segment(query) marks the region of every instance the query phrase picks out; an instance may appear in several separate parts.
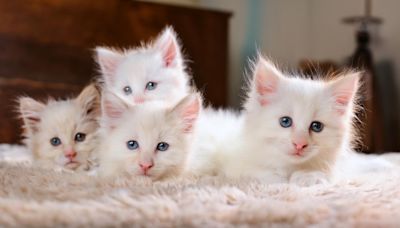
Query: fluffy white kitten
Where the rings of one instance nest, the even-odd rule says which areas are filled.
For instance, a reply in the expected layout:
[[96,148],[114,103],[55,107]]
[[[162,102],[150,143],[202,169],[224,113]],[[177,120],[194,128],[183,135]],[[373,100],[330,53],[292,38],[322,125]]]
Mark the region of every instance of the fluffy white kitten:
[[245,126],[243,130],[243,136],[251,145],[253,151],[249,151],[259,165],[263,165],[273,170],[278,178],[289,178],[291,182],[306,185],[325,182],[330,178],[338,155],[350,151],[353,139],[352,124],[356,99],[356,95],[359,85],[359,73],[349,72],[334,80],[327,81],[307,79],[294,76],[286,76],[270,62],[260,57],[254,71],[253,79],[247,101],[245,105]]
[[161,100],[170,104],[174,105],[189,93],[190,88],[189,83],[189,77],[185,70],[185,66],[180,47],[176,34],[171,27],[167,27],[154,42],[142,47],[132,49],[121,52],[112,49],[101,47],[96,48],[97,56],[97,61],[100,67],[101,75],[101,81],[104,82],[104,89],[110,91],[129,104],[134,105],[143,103],[149,101]]
[[124,174],[139,176],[146,176],[154,180],[158,180],[173,176],[180,175],[186,163],[187,156],[192,148],[192,139],[197,117],[201,109],[201,100],[199,94],[190,94],[173,107],[168,106],[161,102],[150,102],[140,105],[132,106],[128,105],[112,93],[105,93],[102,102],[103,117],[102,124],[102,143],[99,148],[100,163],[99,174],[106,177]]
[[250,89],[243,113],[239,115],[226,111],[210,111],[204,113],[204,118],[200,117],[197,141],[195,146],[196,150],[191,161],[192,172],[199,175],[206,174],[220,174],[230,177],[244,177],[257,178],[266,183],[285,182],[289,181],[305,185],[323,182],[329,179],[338,154],[343,153],[350,149],[352,138],[352,121],[355,98],[358,87],[358,73],[350,73],[332,81],[315,80],[286,76],[271,63],[260,57],[255,67]]
[[97,145],[96,136],[98,125],[97,119],[99,114],[100,95],[96,87],[92,84],[83,89],[78,98],[66,100],[51,100],[46,103],[42,103],[26,96],[19,99],[19,111],[24,123],[23,127],[24,131],[25,143],[33,155],[34,160],[37,165],[48,168],[60,167],[75,170],[87,170],[89,167],[89,157]]

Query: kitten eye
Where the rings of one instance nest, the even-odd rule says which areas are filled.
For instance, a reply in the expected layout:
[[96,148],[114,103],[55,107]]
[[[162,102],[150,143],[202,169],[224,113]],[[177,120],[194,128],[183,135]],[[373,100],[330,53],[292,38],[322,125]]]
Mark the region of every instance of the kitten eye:
[[127,148],[130,150],[136,150],[139,146],[138,142],[134,140],[129,140],[127,143]]
[[147,83],[146,86],[146,90],[153,90],[157,87],[157,83],[155,82],[151,82],[151,81]]
[[75,136],[75,141],[79,142],[83,142],[85,140],[86,136],[86,134],[78,132]]
[[280,125],[284,128],[288,128],[288,127],[292,126],[292,119],[290,117],[284,116],[286,117],[281,117],[279,121],[280,121]]
[[310,130],[318,133],[322,131],[324,127],[324,126],[321,122],[317,121],[313,121],[310,126]]
[[52,137],[50,141],[51,145],[56,146],[60,145],[61,144],[61,140],[57,137]]
[[132,94],[132,90],[130,86],[125,86],[123,89],[124,93],[127,95],[128,95]]
[[157,149],[159,151],[165,151],[169,148],[169,144],[164,142],[160,142],[159,144],[158,142]]

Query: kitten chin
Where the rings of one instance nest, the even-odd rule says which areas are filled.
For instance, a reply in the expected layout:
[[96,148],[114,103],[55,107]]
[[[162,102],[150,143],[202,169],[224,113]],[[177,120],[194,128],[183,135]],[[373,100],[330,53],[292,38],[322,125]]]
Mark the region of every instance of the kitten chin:
[[19,113],[23,121],[24,137],[24,141],[28,148],[32,153],[35,165],[45,168],[49,168],[60,167],[64,169],[80,171],[90,169],[88,161],[97,144],[96,133],[99,125],[97,120],[99,113],[100,95],[96,87],[92,84],[83,89],[79,96],[74,99],[62,100],[50,100],[46,103],[40,102],[28,97],[21,97],[19,100]]
[[137,177],[145,177],[155,180],[161,180],[181,175],[186,163],[187,157],[192,149],[193,133],[196,127],[197,117],[201,109],[201,99],[199,94],[193,94],[189,95],[183,99],[176,105],[171,107],[163,103],[148,103],[136,106],[127,105],[123,100],[111,93],[105,92],[102,101],[103,110],[101,120],[101,124],[99,154],[99,175],[105,177],[112,177],[120,175],[129,175]]
[[103,89],[113,93],[128,104],[133,105],[142,104],[151,101],[162,101],[173,106],[188,94],[191,90],[189,84],[190,78],[185,69],[186,68],[177,36],[172,27],[167,27],[155,40],[141,47],[131,49],[123,51],[118,51],[114,49],[102,47],[96,48],[96,57],[101,75],[100,80],[103,85]]

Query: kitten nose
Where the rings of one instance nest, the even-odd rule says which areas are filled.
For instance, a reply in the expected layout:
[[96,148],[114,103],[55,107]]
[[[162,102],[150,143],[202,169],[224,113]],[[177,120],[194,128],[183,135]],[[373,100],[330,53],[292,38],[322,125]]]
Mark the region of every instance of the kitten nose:
[[77,153],[73,150],[72,149],[70,150],[65,151],[64,155],[65,155],[66,158],[72,159],[76,157],[77,155]]
[[139,165],[142,171],[146,174],[148,170],[152,168],[154,166],[153,162],[148,163],[144,162],[140,162],[142,163],[139,163]]
[[304,149],[309,145],[305,142],[293,142],[293,144],[296,149],[297,150],[299,151]]
[[142,97],[135,97],[134,99],[135,103],[136,103],[140,104],[144,102],[146,100]]

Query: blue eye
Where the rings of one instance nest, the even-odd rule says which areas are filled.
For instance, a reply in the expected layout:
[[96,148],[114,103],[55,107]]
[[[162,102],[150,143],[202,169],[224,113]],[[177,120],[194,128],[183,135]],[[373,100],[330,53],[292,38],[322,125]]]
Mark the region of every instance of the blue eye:
[[128,95],[132,94],[132,90],[130,86],[125,86],[123,89],[124,93],[127,95]]
[[151,81],[147,83],[146,86],[146,90],[153,90],[157,87],[157,83],[155,82],[151,82]]
[[324,126],[321,122],[317,121],[313,121],[310,126],[310,130],[315,132],[318,133],[322,131],[324,127]]
[[75,136],[74,140],[78,142],[83,142],[85,140],[86,136],[86,134],[78,132]]
[[136,150],[139,146],[138,142],[134,140],[129,140],[127,143],[127,148],[130,150]]
[[56,146],[60,145],[61,144],[61,140],[57,137],[52,137],[50,141],[51,145]]
[[280,121],[280,125],[284,128],[288,128],[288,127],[292,126],[292,119],[290,117],[284,116],[286,117],[281,117],[279,121]]
[[165,151],[169,148],[169,144],[164,142],[160,142],[159,144],[158,142],[157,149],[159,151]]

